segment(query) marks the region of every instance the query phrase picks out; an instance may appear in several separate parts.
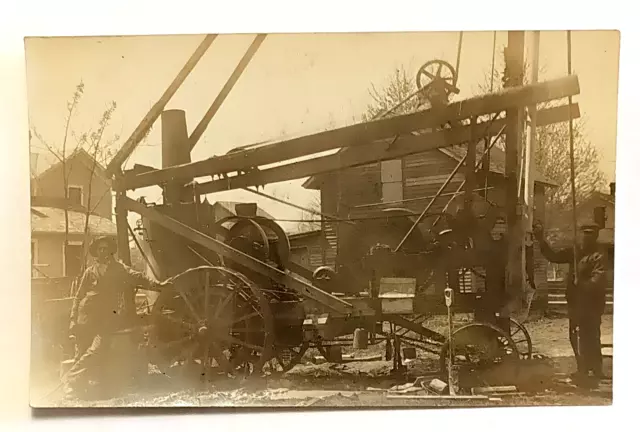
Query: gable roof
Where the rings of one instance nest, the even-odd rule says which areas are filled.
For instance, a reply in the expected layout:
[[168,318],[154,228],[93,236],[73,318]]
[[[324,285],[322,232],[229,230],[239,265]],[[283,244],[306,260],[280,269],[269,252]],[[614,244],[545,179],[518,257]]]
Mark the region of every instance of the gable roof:
[[[489,168],[491,172],[504,175],[506,167],[506,155],[504,151],[494,146],[489,152]],[[458,145],[454,146],[437,149],[441,152],[459,162],[466,156],[466,145]],[[550,186],[558,186],[558,184],[552,180],[546,177],[538,171],[534,169],[533,176],[535,182]],[[477,160],[481,158],[484,152],[484,144],[478,144],[476,148],[476,158]]]
[[[63,209],[51,207],[31,207],[31,229],[32,233],[48,233],[65,234],[65,212]],[[116,235],[117,232],[116,225],[112,220],[94,215],[90,215],[89,220],[89,232],[93,235]],[[83,234],[85,226],[86,214],[81,212],[68,210],[69,230],[69,234]]]
[[[74,160],[78,160],[90,170],[92,169],[95,163],[95,175],[107,181],[110,177],[106,174],[106,168],[92,157],[87,151],[82,148],[76,148],[71,154],[66,157],[66,163],[70,163]],[[50,166],[43,172],[35,176],[36,180],[40,179],[55,169],[63,163],[59,161]]]

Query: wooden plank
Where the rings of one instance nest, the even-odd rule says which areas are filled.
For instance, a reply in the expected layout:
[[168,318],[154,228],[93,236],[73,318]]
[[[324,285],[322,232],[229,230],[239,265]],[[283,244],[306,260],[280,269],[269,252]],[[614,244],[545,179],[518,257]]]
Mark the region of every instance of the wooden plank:
[[[225,179],[210,181],[196,185],[195,190],[198,195],[280,182],[297,179],[334,171],[369,163],[373,160],[381,161],[395,159],[411,154],[423,152],[427,150],[440,148],[462,143],[468,141],[471,136],[471,128],[467,126],[423,135],[406,135],[397,139],[391,148],[388,142],[376,142],[368,145],[366,151],[337,153],[330,155],[288,164]],[[497,121],[485,128],[497,134],[502,128],[503,122]]]
[[[274,183],[301,178],[348,168],[343,174],[344,184],[351,184],[348,180],[352,176],[361,181],[363,176],[380,175],[380,161],[394,159],[399,156],[427,153],[431,150],[451,145],[463,143],[470,138],[471,130],[470,125],[459,128],[417,136],[410,135],[399,138],[390,150],[387,142],[381,142],[370,144],[366,152],[336,154],[280,166],[252,173],[221,180],[206,182],[196,186],[196,193],[204,194],[253,186],[260,184]],[[478,126],[484,133],[495,135],[505,126],[505,120],[498,120],[487,126],[485,122]],[[547,116],[547,120],[557,120],[562,119],[562,112],[556,110],[555,114]],[[372,158],[377,162],[371,163]]]
[[[438,189],[449,177],[449,175],[428,175],[428,176],[409,178],[405,179],[405,184],[407,187],[420,186],[424,186],[435,185]],[[459,174],[455,174],[451,180],[451,184],[464,181],[465,178],[464,174],[457,173]],[[448,185],[450,190],[453,186]]]
[[107,166],[107,174],[115,174],[121,167],[124,162],[136,148],[139,143],[148,132],[160,115],[169,101],[177,91],[182,84],[214,41],[217,35],[208,34],[203,40],[189,59],[157,102],[153,106],[137,127],[129,138]]
[[308,282],[290,272],[282,271],[237,250],[224,243],[206,235],[137,201],[124,197],[121,204],[128,210],[135,212],[155,223],[191,241],[201,245],[223,256],[286,285],[304,297],[317,302],[339,313],[350,314],[354,316],[371,314],[375,312],[364,308],[355,311],[352,305],[319,289]]
[[520,106],[541,103],[577,94],[580,90],[577,76],[570,76],[530,86],[525,86],[468,99],[437,109],[432,109],[354,125],[239,151],[201,161],[138,175],[125,181],[127,189],[134,189],[158,184],[185,176],[192,178],[211,175],[217,173],[228,173],[288,160],[343,147],[349,147],[412,132],[432,126],[436,127],[448,121],[489,114]]

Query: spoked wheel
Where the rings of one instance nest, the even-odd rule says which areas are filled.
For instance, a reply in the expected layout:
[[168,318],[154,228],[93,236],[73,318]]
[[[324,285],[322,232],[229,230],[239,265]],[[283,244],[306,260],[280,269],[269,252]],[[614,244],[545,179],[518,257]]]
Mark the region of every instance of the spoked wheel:
[[531,359],[533,354],[532,342],[531,337],[528,331],[525,326],[513,318],[510,318],[510,336],[517,348],[521,359]]
[[265,361],[272,357],[273,335],[273,320],[267,300],[257,286],[242,274],[224,267],[198,267],[182,273],[173,280],[173,284],[160,294],[153,307],[152,314],[155,326],[151,341],[155,349],[154,363],[162,369],[167,369],[180,362],[190,362],[199,364],[205,377],[215,372],[229,376],[248,375],[261,371]]
[[309,342],[303,342],[303,344],[297,347],[274,347],[274,355],[272,359],[267,362],[265,369],[266,369],[273,373],[285,373],[292,369],[295,365],[299,364],[303,357],[309,347]]
[[473,323],[464,326],[454,331],[452,336],[453,344],[448,339],[441,348],[440,361],[441,370],[445,375],[448,371],[448,363],[450,346],[453,345],[453,364],[461,371],[478,371],[487,370],[507,362],[519,360],[519,354],[516,345],[510,336],[499,328],[491,324],[481,323]]

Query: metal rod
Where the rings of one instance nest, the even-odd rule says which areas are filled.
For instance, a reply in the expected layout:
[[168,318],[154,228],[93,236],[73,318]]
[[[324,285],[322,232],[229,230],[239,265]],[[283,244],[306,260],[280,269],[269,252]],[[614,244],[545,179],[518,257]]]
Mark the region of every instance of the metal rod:
[[[398,252],[415,229],[424,218],[437,199],[455,176],[465,162],[465,161],[470,162],[469,150],[473,147],[474,151],[477,145],[475,138],[475,131],[478,126],[477,123],[477,117],[474,117],[470,126],[470,133],[469,146],[466,154],[460,161],[441,186],[437,192],[435,197],[430,201],[421,214],[394,250],[394,252]],[[499,114],[498,112],[488,123],[487,130],[491,127],[493,122]],[[469,164],[469,171],[473,171],[474,173],[477,168],[475,162],[473,165]],[[474,162],[475,161],[476,151],[472,152]],[[468,183],[466,179],[462,183],[463,186]],[[466,193],[471,193],[471,190]]]
[[[408,203],[411,202],[422,201],[434,198],[437,195],[431,195],[429,196],[392,201],[381,203],[377,203],[365,204],[352,207],[352,208],[356,209],[372,207],[376,207],[388,205]],[[459,195],[464,192],[451,192],[440,194],[439,198]],[[482,187],[474,190],[474,192],[480,192],[488,189],[490,190],[495,188],[491,187],[486,188]]]
[[121,168],[123,163],[135,149],[139,143],[145,136],[162,112],[169,101],[183,83],[199,61],[211,45],[217,36],[211,34],[206,36],[157,102],[153,106],[137,127],[129,138],[107,166],[106,172],[111,175]]
[[189,137],[189,148],[192,150],[200,139],[209,124],[224,102],[227,97],[246,68],[265,39],[267,34],[258,34],[253,41],[218,95],[215,99],[210,107],[192,133]]
[[[339,217],[332,215],[327,214],[289,202],[267,194],[263,193],[259,191],[248,188],[241,188],[244,190],[265,198],[275,201],[312,214],[323,217],[327,219],[338,220]],[[354,224],[348,221],[346,222]]]
[[466,157],[461,159],[454,169],[449,175],[445,181],[428,204],[397,246],[394,250],[395,253],[401,248],[412,233],[419,224],[424,218],[427,213],[432,207],[436,200],[448,185],[458,172],[464,163],[466,158]]
[[[483,155],[488,154],[495,144],[496,144],[497,140],[502,133],[506,127],[506,125],[504,125],[501,130],[500,133],[496,135],[488,147],[484,151]],[[455,197],[463,188],[465,184],[465,181],[463,181],[458,188],[456,192],[444,207],[443,212],[445,212]],[[437,218],[432,225],[432,229],[441,219],[442,217],[440,214]],[[476,169],[478,169],[480,165],[478,162],[476,165]],[[480,157],[480,162],[482,159]]]
[[143,258],[147,264],[157,280],[160,280],[160,275],[159,275],[147,256],[143,250],[139,242],[138,241],[136,236],[129,223],[127,221],[127,227],[129,232],[133,238],[135,243]]
[[[577,240],[577,221],[576,198],[575,165],[574,142],[573,122],[570,116],[569,123],[570,162],[571,187],[572,205],[573,239],[573,260],[574,270],[573,272],[574,284],[577,284],[577,253],[578,249]],[[568,72],[570,75],[572,68],[572,62],[571,31],[567,31],[567,60]],[[572,102],[572,97],[569,95],[569,106]]]

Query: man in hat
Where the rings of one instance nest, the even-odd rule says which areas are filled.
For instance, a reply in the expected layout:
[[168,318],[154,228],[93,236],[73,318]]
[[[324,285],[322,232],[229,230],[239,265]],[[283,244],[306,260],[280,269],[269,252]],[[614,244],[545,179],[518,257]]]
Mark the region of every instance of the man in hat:
[[98,388],[104,359],[110,348],[110,341],[112,334],[126,326],[127,318],[125,304],[128,298],[133,298],[135,288],[140,287],[148,289],[167,285],[167,281],[161,283],[125,265],[114,257],[118,247],[113,237],[99,237],[92,242],[89,249],[90,254],[95,258],[95,263],[87,268],[81,278],[73,302],[70,321],[70,336],[76,340],[76,352],[75,363],[67,374],[67,392],[82,394]]
[[537,222],[534,227],[534,234],[540,245],[543,256],[552,263],[569,264],[569,272],[567,276],[567,284],[566,297],[569,314],[570,340],[577,362],[577,373],[572,376],[578,385],[597,386],[599,380],[602,376],[602,362],[600,332],[601,318],[604,313],[606,301],[606,259],[597,241],[599,233],[599,226],[589,220],[582,223],[579,228],[580,233],[576,253],[577,272],[574,268],[574,248],[564,248],[554,251],[545,240],[543,227]]

